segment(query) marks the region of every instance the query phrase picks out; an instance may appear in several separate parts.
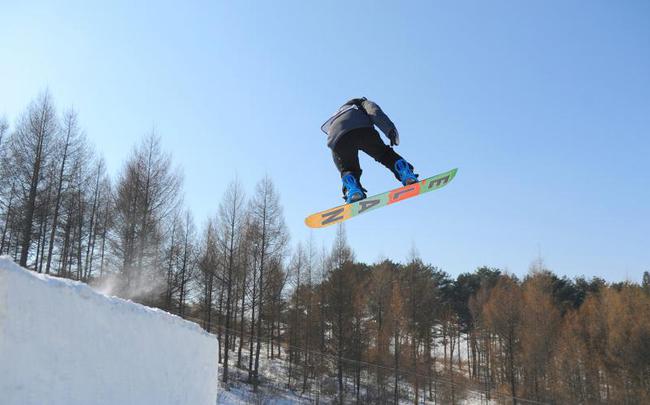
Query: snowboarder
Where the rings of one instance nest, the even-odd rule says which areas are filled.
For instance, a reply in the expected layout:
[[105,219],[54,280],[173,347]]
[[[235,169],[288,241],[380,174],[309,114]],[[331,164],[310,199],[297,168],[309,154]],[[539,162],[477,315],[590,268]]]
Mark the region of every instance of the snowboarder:
[[[358,152],[361,150],[389,169],[404,186],[418,182],[418,175],[413,173],[413,166],[396,153],[392,147],[399,145],[399,134],[394,124],[375,102],[363,97],[349,100],[344,104],[321,126],[321,130],[327,134],[327,145],[332,151],[334,162],[341,175],[343,186],[343,199],[349,204],[366,198],[365,189],[361,186],[360,179],[362,171],[359,163]],[[386,145],[375,128],[375,124],[386,135],[390,142],[390,146]]]

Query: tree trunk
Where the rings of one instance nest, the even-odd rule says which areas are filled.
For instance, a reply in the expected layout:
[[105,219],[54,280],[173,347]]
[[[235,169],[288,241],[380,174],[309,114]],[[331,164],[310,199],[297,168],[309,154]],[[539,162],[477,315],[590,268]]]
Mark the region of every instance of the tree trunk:
[[68,125],[66,129],[66,137],[64,146],[63,155],[61,158],[61,165],[59,170],[57,190],[56,192],[53,216],[52,228],[48,248],[48,257],[46,265],[46,274],[50,274],[51,257],[52,255],[55,237],[58,225],[58,221],[65,171],[66,165],[68,160],[69,154],[70,141],[72,136],[72,126]]
[[230,344],[230,328],[232,297],[232,282],[233,278],[234,256],[235,228],[234,215],[233,220],[230,224],[230,234],[228,252],[228,266],[226,284],[227,282],[226,303],[225,337],[223,377],[223,382],[228,383],[228,367]]
[[[15,191],[14,182],[12,184],[10,195],[5,216],[5,222],[3,227],[2,236],[0,243],[0,254],[1,256],[4,252],[5,243],[7,246],[7,254],[10,250],[10,243],[6,243],[7,241],[7,231],[11,220],[12,208],[13,200]],[[11,239],[9,237],[9,242]]]
[[397,404],[399,403],[399,377],[398,379],[399,371],[399,330],[396,324],[394,335],[394,344],[395,348],[394,353],[394,403]]
[[97,208],[98,201],[99,197],[99,191],[100,167],[98,167],[97,177],[94,191],[89,224],[89,231],[88,242],[86,252],[86,257],[84,269],[84,278],[89,280],[90,274],[90,266],[91,256],[92,242],[95,225],[95,219]]
[[239,326],[240,330],[239,345],[238,352],[237,367],[241,369],[242,349],[244,342],[244,332],[245,324],[244,320],[245,310],[245,304],[246,276],[247,272],[244,268],[243,273],[242,288],[241,303],[240,324]]
[[46,95],[43,103],[39,125],[37,145],[33,169],[31,174],[27,204],[25,208],[25,216],[23,224],[23,230],[21,248],[21,252],[19,264],[23,267],[27,268],[27,260],[31,243],[33,219],[35,208],[36,199],[42,164],[42,158],[45,136],[45,128],[46,110],[48,97]]
[[259,357],[261,346],[262,325],[264,318],[263,306],[264,288],[263,280],[266,251],[266,208],[265,208],[262,220],[261,247],[260,254],[260,264],[259,287],[260,295],[259,293],[258,308],[259,306],[258,316],[256,353],[255,355],[254,387],[256,391],[259,381]]
[[254,263],[253,270],[253,287],[251,309],[251,319],[249,343],[249,352],[248,379],[249,383],[253,382],[255,377],[254,373],[253,364],[253,355],[255,339],[256,321],[257,280],[256,267],[255,268],[256,263]]

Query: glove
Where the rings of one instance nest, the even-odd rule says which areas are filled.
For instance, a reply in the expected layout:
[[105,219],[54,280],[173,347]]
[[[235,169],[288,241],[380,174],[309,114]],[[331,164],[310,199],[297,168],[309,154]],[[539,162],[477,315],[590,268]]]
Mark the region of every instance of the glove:
[[390,146],[394,146],[399,145],[399,134],[396,128],[394,128],[389,131],[388,135],[387,135],[390,141]]

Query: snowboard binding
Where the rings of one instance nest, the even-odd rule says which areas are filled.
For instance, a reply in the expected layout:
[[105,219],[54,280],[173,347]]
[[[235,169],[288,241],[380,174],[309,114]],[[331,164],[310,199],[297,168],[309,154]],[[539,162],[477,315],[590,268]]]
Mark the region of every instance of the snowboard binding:
[[355,175],[348,173],[342,176],[344,196],[346,203],[353,203],[366,198],[365,190],[361,186]]
[[413,166],[407,162],[403,159],[399,159],[395,164],[395,171],[397,172],[399,180],[401,181],[404,186],[412,184],[418,182],[418,175],[413,173]]

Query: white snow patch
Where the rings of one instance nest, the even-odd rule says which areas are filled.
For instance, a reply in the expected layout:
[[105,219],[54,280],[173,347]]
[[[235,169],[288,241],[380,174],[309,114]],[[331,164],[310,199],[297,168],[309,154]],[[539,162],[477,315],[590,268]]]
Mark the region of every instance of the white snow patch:
[[165,312],[113,297],[104,296],[82,283],[42,275],[20,268],[7,257],[0,257],[0,403],[9,405],[56,404],[215,404],[218,387],[217,364],[218,343],[215,337],[205,332],[197,325]]

